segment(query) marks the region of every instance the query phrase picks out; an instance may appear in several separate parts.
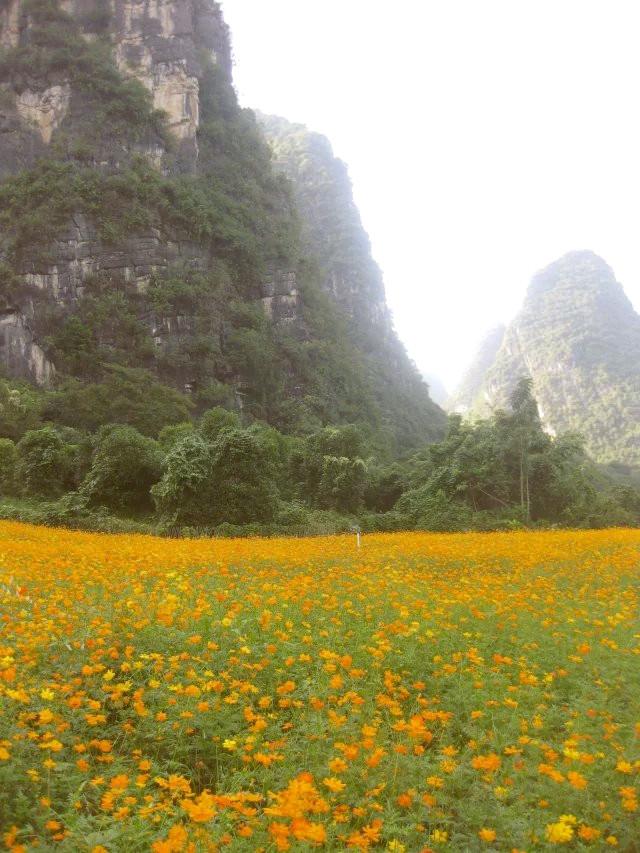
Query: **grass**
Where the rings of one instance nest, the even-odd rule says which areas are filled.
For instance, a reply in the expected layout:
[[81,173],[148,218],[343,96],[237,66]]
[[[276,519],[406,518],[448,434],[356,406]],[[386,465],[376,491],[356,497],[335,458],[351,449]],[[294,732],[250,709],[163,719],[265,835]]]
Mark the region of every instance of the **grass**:
[[558,848],[638,850],[638,775],[640,771],[640,631],[638,626],[640,530],[371,535],[357,551],[353,536],[309,539],[170,540],[140,535],[101,535],[2,522],[0,526],[0,828],[8,850],[110,851],[253,850],[528,851]]

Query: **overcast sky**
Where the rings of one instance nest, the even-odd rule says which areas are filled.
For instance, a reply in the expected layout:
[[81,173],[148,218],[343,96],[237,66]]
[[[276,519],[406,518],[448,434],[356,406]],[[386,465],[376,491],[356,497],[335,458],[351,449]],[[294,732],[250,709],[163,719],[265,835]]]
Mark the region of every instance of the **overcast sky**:
[[329,136],[336,154],[347,162],[361,214],[383,273],[396,327],[411,356],[423,371],[438,374],[451,390],[464,370],[485,331],[515,314],[533,273],[568,250],[590,248],[605,257],[638,310],[640,306],[640,49],[640,2],[632,0],[380,0],[223,0],[223,9],[233,37],[236,85],[242,104],[287,117]]

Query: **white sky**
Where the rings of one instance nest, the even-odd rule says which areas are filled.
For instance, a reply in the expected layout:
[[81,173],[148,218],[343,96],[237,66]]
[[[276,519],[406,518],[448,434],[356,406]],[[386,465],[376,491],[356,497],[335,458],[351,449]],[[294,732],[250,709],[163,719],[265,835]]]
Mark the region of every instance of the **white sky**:
[[570,249],[588,248],[602,255],[615,271],[638,311],[640,307],[640,4],[635,0],[266,0],[223,0],[223,10],[233,36],[236,84],[242,104],[284,116],[329,136],[336,154],[348,163],[357,203],[385,278],[387,296],[399,334],[421,370],[439,375],[451,390],[487,329],[513,316],[535,271]]

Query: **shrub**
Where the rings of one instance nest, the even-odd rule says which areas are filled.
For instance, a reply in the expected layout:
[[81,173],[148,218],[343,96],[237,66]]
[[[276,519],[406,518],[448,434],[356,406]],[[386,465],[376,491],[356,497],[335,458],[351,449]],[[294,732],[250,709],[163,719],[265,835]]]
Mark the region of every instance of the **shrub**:
[[192,525],[208,524],[211,520],[210,511],[210,485],[212,470],[212,446],[196,433],[186,435],[174,444],[165,459],[165,470],[161,480],[150,490],[159,513],[171,524]]
[[158,438],[158,442],[160,446],[165,453],[172,449],[175,444],[183,438],[193,433],[194,429],[194,425],[188,421],[183,422],[183,423],[168,425],[161,430]]
[[135,428],[127,426],[106,427],[101,431],[94,454],[91,468],[82,486],[81,490],[93,504],[100,504],[116,510],[148,510],[152,508],[150,489],[162,476],[162,455],[158,443],[140,434]]
[[165,425],[181,423],[187,420],[192,407],[191,401],[184,395],[174,389],[160,383],[152,374],[145,370],[111,365],[105,372],[104,380],[99,383],[83,383],[72,379],[51,396],[46,408],[46,415],[56,422],[94,431],[104,424],[118,423],[131,425],[145,435],[156,436]]
[[16,473],[20,489],[27,494],[54,497],[60,495],[72,484],[73,467],[73,452],[70,446],[66,446],[59,434],[51,427],[45,427],[40,429],[28,431],[17,445],[17,462]]
[[221,430],[225,428],[236,429],[241,427],[240,418],[236,413],[218,406],[216,406],[204,412],[200,419],[199,426],[199,431],[206,441],[211,443],[216,440]]
[[15,486],[15,481],[17,458],[17,452],[15,444],[12,440],[4,438],[0,438],[0,492],[3,494],[11,494]]
[[172,524],[193,525],[217,525],[226,522],[237,525],[253,522],[267,522],[273,519],[277,504],[276,492],[272,480],[272,467],[268,453],[256,438],[246,430],[223,428],[214,443],[208,442],[199,434],[188,435],[176,443],[167,455],[165,472],[161,480],[151,491],[161,516]]
[[450,501],[442,491],[432,491],[427,487],[422,487],[405,493],[396,505],[395,510],[407,520],[407,526],[417,529],[433,531],[459,531],[473,528],[474,514],[467,505]]

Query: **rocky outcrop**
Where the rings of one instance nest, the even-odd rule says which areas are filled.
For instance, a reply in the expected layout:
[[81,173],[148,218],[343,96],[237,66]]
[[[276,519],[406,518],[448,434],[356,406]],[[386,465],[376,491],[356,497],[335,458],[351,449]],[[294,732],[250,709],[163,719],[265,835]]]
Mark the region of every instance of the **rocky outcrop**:
[[296,272],[273,271],[267,276],[261,285],[261,301],[265,315],[277,326],[295,326],[300,332],[303,326],[301,317],[302,301],[297,284]]
[[0,47],[5,48],[15,47],[19,43],[20,35],[20,20],[21,0],[6,0],[0,7]]
[[75,214],[67,229],[58,235],[48,254],[53,259],[50,263],[36,260],[27,262],[21,271],[24,283],[45,293],[59,303],[69,305],[82,296],[85,284],[88,279],[105,274],[131,284],[136,290],[143,292],[149,284],[150,276],[155,273],[161,275],[177,264],[202,269],[206,266],[207,257],[201,246],[190,243],[167,240],[158,229],[152,228],[147,232],[134,235],[115,246],[104,244],[93,224],[83,214]]
[[41,92],[37,91],[25,90],[16,95],[16,108],[19,116],[29,125],[36,129],[45,144],[49,144],[54,131],[56,130],[67,115],[71,94],[71,90],[69,84],[61,85],[54,85]]
[[[191,392],[198,406],[235,399],[249,414],[291,431],[339,422],[367,422],[392,452],[403,452],[442,434],[445,421],[394,332],[381,277],[355,206],[345,165],[334,157],[327,139],[312,135],[292,156],[294,189],[276,173],[269,148],[253,114],[239,107],[231,81],[231,54],[227,28],[216,0],[55,0],[25,8],[21,0],[0,0],[1,40],[7,50],[0,58],[0,177],[5,184],[4,233],[0,233],[0,279],[6,312],[0,354],[5,372],[44,384],[52,382],[54,361],[60,382],[72,376],[86,383],[102,383],[106,364],[152,371],[162,383]],[[286,171],[287,162],[278,156],[276,165]]]
[[40,385],[48,385],[54,374],[54,368],[42,349],[34,340],[26,318],[22,313],[16,310],[0,311],[0,362],[6,374],[30,380]]
[[171,0],[113,0],[115,51],[118,66],[123,73],[134,75],[152,94],[154,106],[166,114],[168,127],[179,141],[194,157],[197,153],[197,132],[199,124],[199,78],[202,72],[198,51],[204,48],[226,75],[231,78],[231,56],[227,29],[222,18],[219,5],[213,0],[185,0],[179,4]]
[[[202,54],[215,63],[227,78],[231,79],[231,56],[228,32],[218,3],[212,0],[65,0],[60,0],[60,6],[79,24],[81,33],[89,40],[95,37],[95,23],[98,18],[111,35],[117,66],[123,74],[137,78],[151,94],[154,107],[165,114],[167,128],[177,143],[182,165],[194,164],[197,154],[197,133],[200,121],[199,80],[203,72]],[[28,88],[13,92],[11,87],[4,87],[6,93],[15,99],[15,111],[25,124],[22,133],[34,128],[44,143],[49,144],[55,131],[65,118],[73,92],[69,80],[63,80],[43,90]],[[22,10],[21,0],[7,0],[0,11],[0,45],[8,49],[29,41],[30,19]],[[5,127],[5,132],[19,132],[19,127]],[[151,150],[152,160],[159,162],[156,151]],[[0,133],[3,118],[0,100]]]
[[257,114],[273,150],[275,164],[292,182],[309,252],[321,260],[324,291],[353,319],[355,324],[372,331],[378,336],[393,337],[392,320],[386,301],[381,271],[371,256],[371,246],[353,199],[351,183],[346,165],[334,155],[329,140],[320,134],[311,132],[303,125],[293,124],[282,118]]
[[499,325],[488,333],[481,343],[470,366],[455,391],[446,401],[445,408],[449,411],[464,415],[472,411],[478,399],[483,399],[485,377],[487,372],[493,364],[505,337],[506,329],[505,325]]

